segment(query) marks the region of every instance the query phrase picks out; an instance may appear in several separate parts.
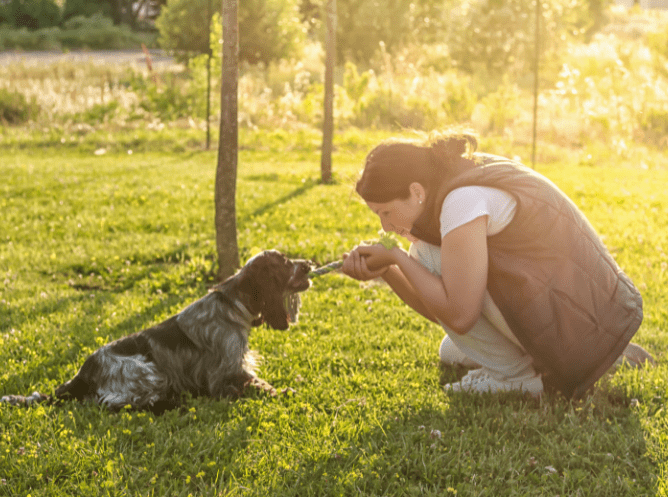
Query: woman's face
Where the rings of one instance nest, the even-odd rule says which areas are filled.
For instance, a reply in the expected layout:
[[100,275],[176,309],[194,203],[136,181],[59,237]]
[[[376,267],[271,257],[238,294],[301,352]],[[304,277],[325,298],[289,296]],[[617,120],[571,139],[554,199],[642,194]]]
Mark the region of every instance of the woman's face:
[[419,188],[414,188],[413,185],[420,185],[414,182],[410,189],[410,196],[404,199],[397,199],[384,203],[366,202],[370,209],[379,216],[383,230],[387,232],[394,232],[412,242],[418,240],[410,234],[414,223],[423,212],[424,189],[420,186]]

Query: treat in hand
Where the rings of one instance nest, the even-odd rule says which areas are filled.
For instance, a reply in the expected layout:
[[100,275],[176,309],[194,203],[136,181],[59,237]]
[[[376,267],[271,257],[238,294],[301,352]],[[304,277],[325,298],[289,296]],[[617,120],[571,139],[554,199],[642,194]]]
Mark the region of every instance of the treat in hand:
[[387,249],[390,250],[395,247],[399,246],[399,242],[393,233],[389,233],[381,230],[379,233],[381,237],[377,240],[369,244],[379,244],[383,246]]

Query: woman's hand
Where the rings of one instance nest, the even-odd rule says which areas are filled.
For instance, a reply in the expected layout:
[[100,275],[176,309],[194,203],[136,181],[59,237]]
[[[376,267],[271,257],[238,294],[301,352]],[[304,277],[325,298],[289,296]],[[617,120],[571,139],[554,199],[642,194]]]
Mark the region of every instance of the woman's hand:
[[394,264],[394,258],[392,253],[381,245],[374,245],[364,246],[357,247],[348,254],[343,254],[344,262],[341,272],[357,280],[364,281],[380,277],[388,270],[390,265]]
[[[397,263],[393,253],[394,248],[389,250],[380,244],[373,244],[371,245],[360,245],[355,250],[359,251],[360,255],[364,258],[367,265],[371,270],[377,270]],[[401,250],[397,248],[396,250]]]

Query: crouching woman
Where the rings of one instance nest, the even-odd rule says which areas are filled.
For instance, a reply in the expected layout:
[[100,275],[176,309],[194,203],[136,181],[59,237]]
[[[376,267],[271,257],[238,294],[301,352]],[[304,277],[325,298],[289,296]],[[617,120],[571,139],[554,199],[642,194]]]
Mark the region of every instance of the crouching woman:
[[442,325],[446,333],[440,349],[441,361],[475,367],[461,381],[444,386],[446,390],[480,392],[518,390],[539,396],[547,383],[568,397],[579,398],[625,353],[635,362],[654,361],[641,347],[629,343],[643,321],[642,297],[626,274],[620,269],[589,222],[575,204],[548,179],[514,161],[494,155],[475,153],[477,142],[470,134],[433,134],[427,142],[391,141],[378,145],[368,155],[356,191],[378,217],[384,230],[398,233],[412,242],[408,253],[397,247],[389,250],[380,245],[358,246],[345,256],[342,272],[360,281],[382,277],[405,303],[427,318]]

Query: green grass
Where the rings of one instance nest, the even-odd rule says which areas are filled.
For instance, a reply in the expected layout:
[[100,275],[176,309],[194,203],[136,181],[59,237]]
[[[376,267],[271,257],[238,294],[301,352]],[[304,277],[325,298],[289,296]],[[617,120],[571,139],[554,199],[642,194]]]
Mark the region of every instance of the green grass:
[[[546,396],[540,402],[511,394],[493,396],[445,395],[440,386],[463,372],[439,368],[436,353],[443,331],[405,308],[383,285],[361,284],[336,274],[317,279],[304,297],[300,322],[284,333],[261,328],[253,330],[250,344],[265,357],[260,374],[278,389],[296,390],[273,399],[254,393],[235,402],[192,398],[184,408],[159,417],[131,411],[113,414],[98,406],[71,404],[20,409],[0,405],[0,495],[64,496],[169,495],[332,495],[552,495],[613,496],[668,495],[667,337],[668,263],[666,170],[629,167],[620,161],[596,168],[570,154],[538,168],[566,191],[587,214],[626,271],[641,289],[645,300],[645,320],[635,340],[655,353],[659,367],[638,371],[622,369],[602,380],[593,396],[576,403]],[[55,145],[24,150],[20,145],[0,154],[0,365],[0,394],[50,391],[74,374],[86,356],[104,342],[161,321],[205,293],[214,272],[213,188],[216,158],[215,152],[116,150],[100,156],[91,154],[99,144],[78,148]],[[240,255],[243,260],[256,248],[273,248],[325,264],[361,240],[377,237],[378,221],[353,195],[352,181],[361,165],[368,137],[342,139],[335,160],[336,185],[320,185],[317,143],[307,147],[281,146],[288,138],[246,136],[240,159],[237,203]]]

